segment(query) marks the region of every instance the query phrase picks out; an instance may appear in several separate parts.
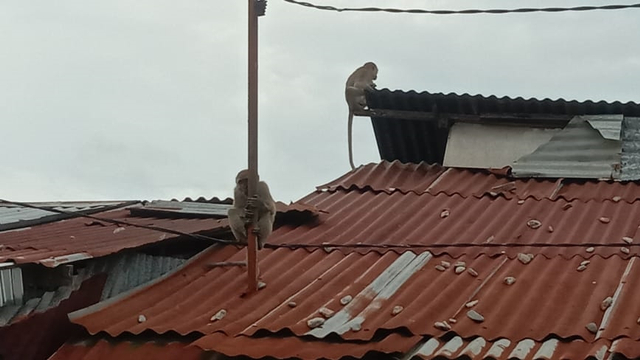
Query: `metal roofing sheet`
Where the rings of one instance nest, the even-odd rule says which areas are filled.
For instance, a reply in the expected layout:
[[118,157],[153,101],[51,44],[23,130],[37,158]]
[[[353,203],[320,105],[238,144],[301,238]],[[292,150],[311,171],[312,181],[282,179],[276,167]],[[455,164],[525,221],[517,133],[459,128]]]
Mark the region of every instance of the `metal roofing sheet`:
[[627,117],[623,123],[622,128],[622,136],[623,140],[621,160],[622,167],[621,172],[621,180],[631,180],[640,178],[640,117]]
[[287,337],[265,337],[255,338],[244,336],[231,337],[220,333],[215,333],[195,341],[194,345],[207,350],[218,352],[227,356],[245,356],[255,359],[265,358],[314,360],[319,359],[338,360],[344,358],[364,358],[368,355],[374,356],[382,354],[388,356],[393,355],[398,358],[415,346],[421,338],[417,337],[392,334],[382,339],[368,342],[329,342],[291,336]]
[[[0,231],[35,225],[58,220],[69,218],[70,215],[61,214],[57,212],[31,208],[3,203],[0,206]],[[98,201],[94,202],[59,202],[31,203],[41,207],[73,213],[81,212],[87,214],[106,210],[106,209],[124,206],[134,202],[114,201]]]
[[[437,255],[446,253],[455,257],[465,254],[479,254],[498,255],[504,252],[513,257],[519,252],[525,251],[552,256],[560,254],[569,257],[599,254],[606,257],[616,254],[623,256],[640,254],[639,240],[640,208],[634,204],[610,201],[598,202],[575,202],[527,199],[523,200],[486,197],[482,198],[440,195],[360,192],[315,192],[300,201],[324,209],[317,224],[297,226],[283,225],[272,234],[268,243],[278,245],[323,247],[328,249],[349,247],[367,251],[405,250],[411,248],[428,249]],[[623,236],[636,240],[631,246],[623,242]]]
[[[528,264],[504,257],[452,258],[445,256],[433,258],[429,252],[397,254],[393,252],[364,254],[280,249],[261,251],[259,264],[266,287],[253,296],[241,297],[246,288],[244,268],[238,267],[211,267],[212,263],[244,260],[245,252],[230,246],[211,248],[178,272],[115,303],[105,302],[71,314],[72,321],[85,327],[92,334],[103,331],[113,336],[128,333],[139,334],[148,329],[160,334],[170,332],[211,334],[219,331],[229,336],[287,332],[300,336],[329,339],[337,335],[340,339],[368,341],[390,333],[409,334],[420,336],[443,336],[445,332],[434,327],[434,323],[456,318],[451,330],[463,338],[479,336],[491,341],[506,337],[512,341],[527,339],[542,341],[553,335],[563,338],[578,337],[588,342],[625,337],[640,340],[640,327],[636,323],[638,307],[628,302],[640,296],[640,286],[634,286],[640,277],[640,262],[613,257],[608,259],[593,257],[584,271],[577,271],[582,259],[568,260],[558,257],[552,259],[536,256]],[[335,313],[318,328],[310,328],[306,321],[318,317],[323,307]],[[473,300],[479,300],[473,309],[485,317],[481,324],[468,318],[466,304]],[[584,327],[592,321],[601,328],[596,336]],[[456,261],[464,261],[465,271],[459,274],[454,270]],[[601,310],[601,302],[611,296],[613,301],[606,311]],[[223,308],[227,315],[215,322],[210,319]],[[444,271],[437,268],[443,260],[452,265]],[[505,277],[515,277],[515,284],[505,284]],[[352,300],[344,306],[341,300],[350,295]],[[138,321],[143,314],[145,321]]]
[[[433,338],[425,339],[420,345],[406,355],[402,360],[415,359],[459,359],[482,360],[486,359],[505,360],[509,359],[526,360],[553,359],[595,359],[600,360],[611,359],[612,354],[614,359],[627,358],[634,358],[638,353],[637,349],[629,352],[633,355],[626,356],[620,351],[615,349],[624,341],[612,341],[601,340],[591,343],[579,339],[567,340],[552,338],[542,341],[536,341],[532,339],[524,339],[520,341],[514,341],[504,338],[492,341],[479,337],[466,339],[456,336],[448,340]],[[639,342],[634,341],[627,341],[637,347]]]
[[380,163],[371,163],[358,168],[335,180],[318,187],[318,189],[331,191],[355,189],[390,193],[398,191],[403,193],[412,192],[419,194],[427,193],[433,195],[443,194],[452,195],[459,195],[463,197],[498,197],[522,199],[532,198],[537,199],[564,199],[569,201],[576,200],[583,202],[595,200],[601,202],[605,200],[632,202],[640,199],[640,184],[636,182],[625,182],[582,180],[515,179],[481,170],[473,170],[441,167],[436,165],[418,164],[403,164],[398,161],[390,162],[384,161]]
[[[518,114],[526,116],[545,115],[566,115],[570,116],[589,115],[623,114],[627,117],[640,117],[640,104],[629,102],[624,104],[619,102],[570,101],[563,99],[552,100],[548,99],[531,99],[449,93],[449,94],[382,89],[367,92],[367,102],[370,108],[375,109],[430,112],[467,115],[494,114]],[[372,124],[381,158],[390,161],[397,160],[416,163],[423,161],[431,163],[442,163],[449,129],[436,121],[420,121],[397,118],[382,118],[372,117]]]
[[151,342],[137,341],[100,340],[96,341],[89,340],[80,342],[66,344],[48,359],[53,360],[138,360],[143,359],[166,360],[202,360],[203,351],[196,347],[177,341],[166,343],[150,341]]
[[616,140],[607,140],[587,122],[589,118],[583,117],[574,117],[566,127],[552,137],[550,141],[540,146],[535,151],[516,160],[512,166],[512,174],[516,177],[571,178],[609,179],[620,179],[622,141]]
[[317,187],[317,189],[325,189],[330,190],[343,189],[347,190],[353,188],[364,190],[384,191],[390,193],[395,191],[408,192],[410,191],[420,193],[425,192],[429,187],[446,169],[438,165],[429,165],[425,163],[413,164],[409,163],[405,164],[398,161],[389,162],[383,161],[376,164],[372,163],[359,167],[338,178],[326,184]]
[[[177,237],[177,235],[131,226],[120,226],[84,218],[75,218],[13,231],[0,232],[0,261],[13,261],[17,263],[38,263],[52,267],[66,262],[111,254],[129,248],[133,248]],[[189,233],[202,233],[214,231],[227,226],[226,222],[209,218],[205,219],[195,219],[139,218],[130,216],[128,210],[115,210],[101,213],[95,216],[116,220],[120,220],[141,225],[154,226]]]

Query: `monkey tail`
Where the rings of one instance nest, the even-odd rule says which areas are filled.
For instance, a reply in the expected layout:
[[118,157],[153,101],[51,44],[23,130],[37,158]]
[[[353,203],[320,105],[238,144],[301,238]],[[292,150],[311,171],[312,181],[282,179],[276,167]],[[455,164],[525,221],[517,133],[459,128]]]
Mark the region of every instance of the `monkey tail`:
[[349,162],[352,170],[356,169],[355,168],[353,160],[353,151],[352,136],[353,116],[353,112],[350,108],[349,112],[348,121],[348,148]]

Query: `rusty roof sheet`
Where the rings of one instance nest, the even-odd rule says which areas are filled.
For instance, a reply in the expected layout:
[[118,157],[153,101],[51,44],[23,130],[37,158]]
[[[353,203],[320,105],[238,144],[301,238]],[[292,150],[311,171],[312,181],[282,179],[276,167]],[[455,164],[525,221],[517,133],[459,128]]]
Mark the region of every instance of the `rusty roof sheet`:
[[640,198],[640,182],[623,182],[568,179],[553,180],[543,179],[517,179],[483,170],[478,170],[451,168],[443,168],[437,165],[417,164],[403,164],[398,161],[390,162],[384,161],[380,163],[371,163],[360,167],[333,181],[316,188],[322,191],[352,190],[356,189],[364,191],[383,192],[390,194],[395,192],[438,195],[442,193],[448,195],[459,195],[463,197],[498,197],[522,199],[533,198],[538,200],[545,199],[562,199],[570,201],[576,200],[584,202],[595,200],[601,202],[605,200],[633,202]]
[[392,334],[380,340],[364,342],[330,342],[292,336],[286,337],[261,337],[257,338],[245,336],[230,337],[222,333],[213,333],[194,342],[194,345],[206,350],[221,353],[227,356],[245,356],[255,359],[270,357],[278,359],[289,359],[293,358],[307,360],[323,359],[334,360],[345,358],[363,358],[369,355],[393,355],[399,358],[404,354],[409,352],[418,343],[421,338],[412,336],[404,336],[397,334]]
[[354,188],[365,190],[383,191],[389,193],[396,191],[424,193],[429,187],[445,170],[442,166],[436,165],[429,165],[425,163],[415,164],[409,163],[405,164],[398,161],[389,162],[383,161],[379,163],[371,163],[357,168],[351,171],[335,180],[323,185],[317,187],[317,189],[334,191],[337,189],[344,189],[346,190]]
[[[131,226],[120,226],[84,218],[75,218],[17,230],[0,232],[0,262],[11,261],[18,263],[39,263],[46,266],[53,267],[64,263],[111,254],[125,249],[137,247],[162,241],[166,239],[178,237],[177,235]],[[171,219],[150,217],[146,218],[132,217],[127,209],[121,209],[99,213],[94,216],[123,221],[140,225],[154,226],[189,233],[207,233],[227,226],[226,222],[213,219]]]
[[532,339],[524,339],[520,341],[514,341],[504,338],[492,341],[479,337],[464,339],[458,336],[446,340],[435,338],[424,339],[420,345],[406,355],[403,359],[459,359],[482,360],[488,359],[503,360],[513,359],[524,360],[557,359],[628,359],[636,357],[638,353],[637,349],[629,348],[629,346],[638,346],[638,342],[627,339],[621,339],[613,341],[601,340],[590,343],[579,339],[567,340],[552,338],[541,341],[536,341]]
[[175,341],[166,343],[158,342],[130,341],[120,341],[114,340],[110,341],[101,339],[97,341],[93,340],[88,340],[80,342],[66,344],[50,357],[49,360],[136,360],[144,359],[165,360],[202,360],[202,350],[184,343]]
[[[634,204],[620,201],[586,202],[544,199],[539,201],[534,199],[521,200],[487,197],[482,198],[408,193],[382,193],[350,191],[317,192],[300,200],[324,210],[317,224],[297,226],[285,225],[277,229],[269,240],[269,244],[294,246],[336,248],[358,248],[362,251],[384,251],[391,249],[402,251],[411,248],[428,249],[437,255],[445,253],[455,257],[467,254],[485,254],[493,256],[505,253],[512,257],[519,252],[531,252],[548,256],[562,255],[566,257],[580,256],[587,257],[597,254],[607,257],[616,254],[621,256],[638,255],[640,249],[637,244],[640,240],[640,208]],[[626,237],[635,244],[629,245],[622,239]]]
[[[0,203],[0,231],[26,227],[60,220],[72,217],[74,215],[57,213],[55,210],[63,211],[69,213],[77,213],[90,214],[137,203],[134,201],[96,201],[90,202],[50,202],[28,203],[42,208],[43,209],[36,209],[8,203]],[[45,210],[49,208],[54,211]]]
[[[552,259],[536,256],[528,263],[503,256],[455,259],[445,256],[434,258],[431,253],[350,253],[280,249],[261,251],[259,264],[266,287],[253,296],[243,298],[245,269],[238,267],[211,267],[212,263],[243,260],[246,252],[231,246],[211,248],[163,281],[144,288],[117,302],[107,301],[70,314],[72,321],[83,326],[92,334],[103,331],[114,337],[126,333],[139,334],[147,330],[162,334],[173,332],[181,334],[211,334],[219,332],[231,337],[284,333],[321,339],[337,337],[345,341],[373,341],[391,333],[436,337],[444,336],[447,332],[437,329],[433,324],[455,318],[451,331],[464,338],[481,337],[491,341],[505,337],[512,341],[527,339],[544,342],[551,334],[564,339],[576,337],[591,343],[600,339],[613,340],[619,338],[640,339],[640,327],[635,322],[640,310],[637,300],[640,296],[640,263],[635,259],[593,257],[583,271],[577,271],[582,259],[568,260],[558,257]],[[311,329],[306,321],[318,317],[321,308],[329,308],[335,314],[318,327]],[[478,300],[473,309],[485,317],[479,325],[467,316],[467,303]],[[585,326],[593,321],[600,328],[597,334],[590,333]],[[217,322],[210,319],[223,308],[227,315]],[[603,311],[600,304],[608,297],[612,298],[611,305]],[[464,262],[465,271],[459,274],[454,269],[459,261]],[[347,295],[353,298],[346,306],[340,303]],[[449,267],[443,271],[436,266],[448,261]],[[505,284],[506,277],[515,277],[515,284]],[[146,318],[145,322],[138,322],[140,314]]]

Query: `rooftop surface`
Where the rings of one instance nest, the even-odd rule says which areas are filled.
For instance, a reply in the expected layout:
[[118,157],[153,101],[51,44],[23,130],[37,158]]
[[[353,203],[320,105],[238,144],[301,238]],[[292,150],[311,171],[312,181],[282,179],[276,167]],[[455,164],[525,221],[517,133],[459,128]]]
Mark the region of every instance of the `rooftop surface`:
[[613,353],[624,358],[640,357],[640,304],[640,265],[637,261],[640,219],[634,205],[640,194],[636,183],[581,181],[516,180],[489,172],[383,162],[358,168],[297,202],[298,206],[318,208],[317,222],[302,224],[284,224],[271,235],[268,248],[260,252],[259,264],[266,287],[255,294],[244,298],[246,269],[237,265],[221,267],[214,264],[244,260],[245,250],[234,246],[213,246],[167,277],[115,301],[106,301],[70,315],[72,321],[85,327],[92,334],[105,333],[113,337],[144,333],[188,335],[199,339],[192,344],[230,356],[316,359],[364,358],[377,353],[399,357],[456,358],[465,354],[471,359],[592,358],[604,359]]

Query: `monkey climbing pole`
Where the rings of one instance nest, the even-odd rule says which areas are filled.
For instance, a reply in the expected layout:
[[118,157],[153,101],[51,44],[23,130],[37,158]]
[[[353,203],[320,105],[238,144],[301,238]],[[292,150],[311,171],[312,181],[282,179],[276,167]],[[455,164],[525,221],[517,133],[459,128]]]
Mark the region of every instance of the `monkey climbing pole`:
[[[258,32],[258,17],[265,15],[266,5],[266,0],[248,0],[248,168],[249,172],[248,187],[248,197],[255,196],[258,178],[258,153],[257,149],[258,141]],[[259,270],[257,264],[258,257],[257,242],[256,235],[252,232],[255,225],[255,214],[253,222],[247,230],[247,247],[248,293],[257,292]]]

